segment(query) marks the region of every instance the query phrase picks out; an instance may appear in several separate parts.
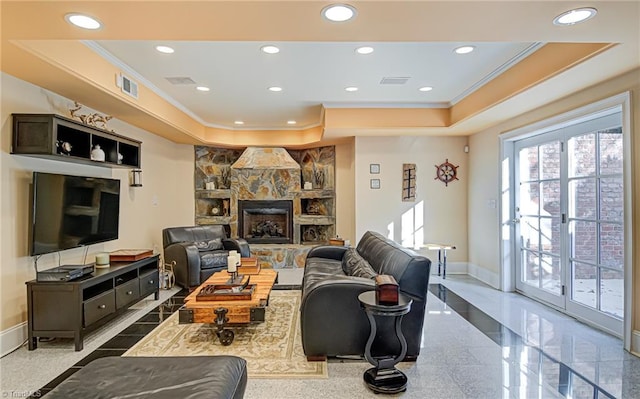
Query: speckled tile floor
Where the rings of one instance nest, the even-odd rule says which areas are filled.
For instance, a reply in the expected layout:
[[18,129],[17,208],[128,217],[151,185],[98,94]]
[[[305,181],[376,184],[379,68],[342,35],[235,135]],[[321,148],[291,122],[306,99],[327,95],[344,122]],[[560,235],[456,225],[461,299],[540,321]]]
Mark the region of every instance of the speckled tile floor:
[[[452,275],[445,280],[433,276],[428,300],[421,355],[415,363],[401,363],[397,365],[409,378],[407,391],[393,396],[411,398],[640,398],[640,359],[624,351],[620,340],[592,328],[517,294],[499,292],[469,277]],[[127,313],[88,336],[83,351],[75,353],[71,339],[39,343],[38,349],[30,352],[23,347],[0,360],[2,397],[25,397],[32,393],[41,396],[90,361],[103,356],[119,356],[177,308],[185,292],[162,291],[160,301],[143,300]],[[328,366],[329,378],[324,380],[266,379],[249,379],[244,398],[354,398],[377,397],[363,384],[362,375],[370,366],[366,361],[330,359]],[[280,289],[297,288],[301,277],[299,271],[280,276]]]

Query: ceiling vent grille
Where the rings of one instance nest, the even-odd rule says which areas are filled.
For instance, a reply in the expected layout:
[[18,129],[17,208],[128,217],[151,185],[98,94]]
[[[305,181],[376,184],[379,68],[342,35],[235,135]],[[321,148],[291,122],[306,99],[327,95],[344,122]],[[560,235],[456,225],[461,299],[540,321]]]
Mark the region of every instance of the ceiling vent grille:
[[409,77],[383,77],[380,82],[381,85],[401,85],[407,83],[407,81],[411,78]]
[[191,85],[196,83],[194,80],[189,77],[166,77],[166,80],[170,82],[171,84],[176,85]]
[[119,73],[120,74],[116,74],[116,86],[121,88],[122,92],[134,98],[138,99],[138,84],[134,81],[128,77],[123,74]]

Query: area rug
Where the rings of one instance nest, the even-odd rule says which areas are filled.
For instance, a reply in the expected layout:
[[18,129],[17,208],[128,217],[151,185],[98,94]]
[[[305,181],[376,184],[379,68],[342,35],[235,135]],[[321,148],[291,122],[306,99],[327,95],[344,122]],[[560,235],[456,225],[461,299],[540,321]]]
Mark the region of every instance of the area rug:
[[276,290],[271,292],[269,303],[266,309],[265,322],[244,326],[231,327],[236,335],[232,345],[222,346],[216,335],[216,328],[214,324],[178,324],[178,312],[176,312],[126,352],[123,356],[190,356],[235,355],[247,360],[248,376],[252,378],[327,378],[327,361],[311,362],[307,361],[302,348],[299,317],[300,291],[282,291]]

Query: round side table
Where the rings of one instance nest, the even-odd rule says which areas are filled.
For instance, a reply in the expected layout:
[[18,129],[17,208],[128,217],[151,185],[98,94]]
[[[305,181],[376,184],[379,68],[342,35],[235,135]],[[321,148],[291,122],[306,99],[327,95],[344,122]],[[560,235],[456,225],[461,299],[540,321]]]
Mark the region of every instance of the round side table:
[[[365,359],[374,366],[366,371],[363,376],[365,382],[369,389],[377,393],[398,393],[406,390],[408,380],[405,374],[401,371],[395,368],[395,365],[405,357],[407,350],[407,344],[401,329],[401,323],[403,316],[409,312],[413,300],[403,294],[399,293],[398,305],[383,305],[377,303],[375,291],[368,291],[360,294],[358,298],[367,315],[371,326],[370,335],[365,347]],[[373,357],[371,354],[371,349],[377,334],[377,328],[375,316],[386,317],[395,317],[395,333],[401,345],[401,352],[396,356],[391,355],[387,356]]]

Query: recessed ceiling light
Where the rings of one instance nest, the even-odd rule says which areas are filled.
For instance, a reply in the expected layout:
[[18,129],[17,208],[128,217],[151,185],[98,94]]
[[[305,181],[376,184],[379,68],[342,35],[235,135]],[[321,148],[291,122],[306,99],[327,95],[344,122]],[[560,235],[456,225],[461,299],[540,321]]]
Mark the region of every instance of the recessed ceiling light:
[[467,54],[472,52],[476,48],[473,46],[468,45],[466,46],[462,46],[455,49],[454,52],[458,54]]
[[433,90],[433,87],[427,86],[423,86],[425,87],[420,87],[418,90],[422,92],[427,92]]
[[374,47],[364,46],[356,49],[356,52],[359,54],[364,54],[362,55],[370,54],[374,52]]
[[81,28],[93,30],[99,29],[101,27],[101,23],[97,20],[91,17],[80,14],[73,13],[65,15],[65,19],[72,24]]
[[287,124],[292,125],[294,125],[298,122],[294,120],[289,120],[288,119]]
[[233,124],[239,125],[243,125],[244,123],[243,121],[237,120],[233,122],[235,123]]
[[281,87],[275,86],[271,86],[273,87],[269,87],[268,90],[274,92],[281,92],[283,89]]
[[322,15],[327,19],[334,22],[344,22],[349,20],[356,16],[356,9],[350,5],[342,4],[335,4],[325,7],[322,11]]
[[207,92],[211,89],[205,86],[197,86],[196,89],[203,92]]
[[573,25],[577,23],[583,22],[594,17],[597,13],[597,10],[594,8],[579,8],[572,10],[568,11],[558,16],[553,20],[553,24],[562,26]]
[[347,87],[346,86],[345,91],[352,92],[358,91],[358,88],[356,87],[349,86],[351,87]]
[[174,53],[175,50],[169,46],[159,45],[155,47],[157,51],[163,53],[167,54],[171,54]]
[[261,47],[261,51],[268,54],[275,54],[279,52],[280,50],[279,48],[273,45],[266,45]]

